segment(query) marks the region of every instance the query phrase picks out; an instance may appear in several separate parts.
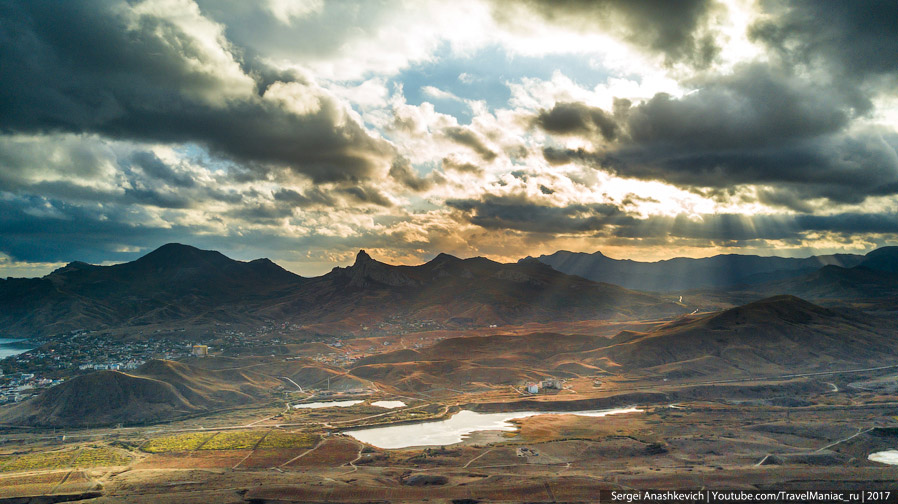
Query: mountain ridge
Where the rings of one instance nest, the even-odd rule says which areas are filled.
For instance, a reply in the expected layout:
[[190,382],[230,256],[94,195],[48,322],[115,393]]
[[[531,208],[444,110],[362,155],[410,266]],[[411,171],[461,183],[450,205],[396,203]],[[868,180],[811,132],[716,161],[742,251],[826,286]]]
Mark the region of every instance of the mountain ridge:
[[413,266],[391,265],[375,260],[362,249],[351,266],[335,268],[323,276],[307,278],[296,275],[267,260],[235,261],[216,251],[205,251],[183,244],[167,244],[134,261],[108,266],[96,266],[75,261],[41,278],[0,280],[0,323],[11,333],[20,335],[51,334],[77,329],[99,329],[173,323],[196,326],[217,323],[257,325],[274,319],[312,326],[314,331],[343,331],[389,320],[432,321],[457,327],[539,321],[676,315],[686,308],[659,297],[568,275],[536,261],[503,264],[480,257],[461,259],[443,253],[424,264]]
[[600,252],[590,253],[562,251],[551,254],[525,258],[521,260],[533,259],[546,263],[560,271],[581,276],[596,281],[606,282],[637,290],[660,292],[681,291],[704,288],[722,288],[794,277],[811,272],[825,265],[832,264],[851,267],[861,263],[865,256],[850,254],[840,254],[813,256],[806,258],[786,258],[782,257],[733,254],[724,254],[698,259],[681,257],[649,262],[609,258]]

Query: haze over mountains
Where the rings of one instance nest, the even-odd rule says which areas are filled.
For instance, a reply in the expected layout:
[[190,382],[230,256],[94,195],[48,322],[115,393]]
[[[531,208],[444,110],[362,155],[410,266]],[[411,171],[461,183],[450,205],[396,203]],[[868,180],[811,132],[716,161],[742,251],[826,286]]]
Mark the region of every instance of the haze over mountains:
[[[592,254],[566,251],[559,251],[549,255],[542,255],[536,259],[560,271],[592,280],[611,283],[632,289],[664,292],[714,288],[725,288],[748,284],[756,284],[796,277],[813,272],[827,265],[849,268],[859,265],[867,260],[866,256],[850,254],[826,255],[803,258],[766,257],[751,255],[720,255],[700,259],[676,258],[654,262],[612,259],[598,252]],[[874,259],[876,252],[886,251],[888,247],[870,253]]]

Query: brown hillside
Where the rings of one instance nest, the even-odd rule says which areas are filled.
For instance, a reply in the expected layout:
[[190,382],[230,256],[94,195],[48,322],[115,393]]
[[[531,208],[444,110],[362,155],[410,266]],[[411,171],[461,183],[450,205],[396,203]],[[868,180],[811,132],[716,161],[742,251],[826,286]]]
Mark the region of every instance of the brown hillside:
[[665,366],[687,369],[696,367],[739,370],[747,374],[785,371],[796,369],[825,369],[834,365],[876,362],[895,354],[898,344],[894,338],[894,329],[882,320],[866,316],[859,312],[829,310],[791,296],[778,296],[691,320],[687,323],[670,325],[637,337],[631,333],[614,338],[614,344],[595,353],[613,361],[625,369],[634,370]]
[[702,316],[685,317],[649,332],[623,331],[613,338],[545,333],[522,335],[501,335],[448,339],[418,351],[402,350],[361,359],[350,373],[366,379],[407,387],[475,387],[477,383],[514,384],[544,376],[592,376],[607,373],[628,372],[675,378],[779,375],[796,372],[841,369],[891,361],[898,352],[895,330],[888,321],[849,310],[829,310],[790,296],[778,296],[728,310]]
[[267,400],[269,390],[282,384],[276,379],[248,370],[208,370],[173,361],[155,360],[147,363],[132,374],[110,371],[102,371],[77,377],[47,390],[38,396],[3,412],[0,419],[3,423],[48,426],[83,426],[121,423],[136,424],[159,422],[195,413]]
[[39,396],[2,412],[0,419],[3,423],[49,426],[85,426],[123,423],[159,421],[199,411],[200,407],[193,404],[184,397],[169,383],[144,377],[134,376],[116,371],[102,371],[75,378],[48,390]]

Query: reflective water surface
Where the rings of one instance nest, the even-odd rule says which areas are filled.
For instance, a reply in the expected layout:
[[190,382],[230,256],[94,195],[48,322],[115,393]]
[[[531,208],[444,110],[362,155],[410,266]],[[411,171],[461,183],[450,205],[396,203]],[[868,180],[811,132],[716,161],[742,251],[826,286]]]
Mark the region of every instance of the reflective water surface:
[[475,431],[490,430],[512,431],[516,428],[509,420],[541,415],[558,414],[571,414],[583,416],[600,417],[609,415],[638,412],[643,411],[633,407],[605,410],[540,412],[534,411],[498,413],[480,413],[464,410],[445,420],[428,422],[413,423],[391,426],[343,431],[344,433],[359,440],[381,448],[392,449],[414,446],[438,446],[449,445],[460,442],[468,435]]

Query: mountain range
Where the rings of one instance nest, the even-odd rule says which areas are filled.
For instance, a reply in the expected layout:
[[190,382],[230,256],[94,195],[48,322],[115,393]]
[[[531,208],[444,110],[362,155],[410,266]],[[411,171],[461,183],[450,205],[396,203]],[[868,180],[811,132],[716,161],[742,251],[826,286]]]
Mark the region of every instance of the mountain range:
[[[217,323],[254,326],[267,321],[292,322],[320,334],[345,334],[378,324],[428,325],[451,328],[542,322],[606,319],[642,319],[675,316],[697,308],[725,307],[786,293],[826,304],[862,300],[893,310],[898,299],[898,247],[883,247],[863,256],[844,254],[797,259],[773,257],[724,255],[701,259],[680,258],[652,263],[613,260],[599,253],[587,254],[564,252],[502,264],[480,257],[461,259],[444,253],[418,266],[397,266],[379,262],[361,250],[350,267],[338,267],[323,276],[308,278],[291,273],[267,259],[239,262],[216,252],[179,244],[167,244],[132,262],[104,267],[75,261],[41,278],[0,280],[0,323],[7,335],[24,337],[62,333],[77,329],[100,329],[156,326],[203,327]],[[688,297],[711,302],[685,306],[668,293],[703,288],[705,295]],[[631,289],[669,292],[663,295]]]
[[[886,247],[870,253],[868,256],[849,254],[823,255],[804,258],[767,257],[752,255],[718,255],[706,258],[676,258],[654,262],[644,262],[614,259],[597,252],[591,254],[565,251],[539,256],[537,260],[565,273],[580,276],[594,281],[610,283],[637,290],[663,292],[671,292],[698,289],[718,289],[760,284],[798,277],[814,272],[825,266],[851,268],[866,263],[875,265],[881,262],[895,264],[895,251],[887,250],[895,247]],[[529,257],[523,260],[533,260]]]
[[41,278],[0,280],[0,323],[8,334],[22,336],[54,334],[77,329],[98,329],[178,323],[181,327],[215,323],[252,324],[273,320],[309,325],[324,332],[349,330],[394,319],[404,323],[429,322],[460,327],[539,321],[657,317],[684,313],[685,307],[660,297],[561,273],[538,261],[502,264],[481,257],[462,259],[443,254],[420,266],[397,266],[381,263],[360,250],[353,266],[336,268],[321,277],[305,278],[289,272],[266,259],[243,262],[230,259],[219,253],[178,244],[168,244],[134,261],[112,266],[96,266],[76,261]]

